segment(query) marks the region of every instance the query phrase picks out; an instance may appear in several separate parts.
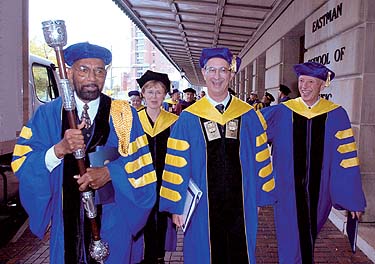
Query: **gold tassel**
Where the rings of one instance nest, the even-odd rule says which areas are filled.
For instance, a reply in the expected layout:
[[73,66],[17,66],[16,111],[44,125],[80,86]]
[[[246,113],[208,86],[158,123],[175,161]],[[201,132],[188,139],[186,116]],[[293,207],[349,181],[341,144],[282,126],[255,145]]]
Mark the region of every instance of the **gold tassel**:
[[331,72],[329,71],[328,70],[326,82],[325,85],[325,87],[329,87],[330,86],[331,78]]
[[237,71],[237,68],[236,57],[237,56],[233,55],[230,67],[230,70],[234,73],[238,72]]

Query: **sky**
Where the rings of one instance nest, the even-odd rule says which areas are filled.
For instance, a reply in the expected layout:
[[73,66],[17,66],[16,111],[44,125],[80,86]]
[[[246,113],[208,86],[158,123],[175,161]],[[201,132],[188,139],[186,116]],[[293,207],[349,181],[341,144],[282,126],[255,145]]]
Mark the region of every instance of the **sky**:
[[42,22],[49,20],[64,20],[67,32],[67,43],[66,47],[74,43],[87,41],[91,43],[103,46],[112,51],[113,57],[112,67],[117,68],[125,68],[130,66],[130,28],[132,23],[122,10],[111,0],[29,0],[29,36],[30,40],[35,39],[39,41],[44,42],[42,27]]

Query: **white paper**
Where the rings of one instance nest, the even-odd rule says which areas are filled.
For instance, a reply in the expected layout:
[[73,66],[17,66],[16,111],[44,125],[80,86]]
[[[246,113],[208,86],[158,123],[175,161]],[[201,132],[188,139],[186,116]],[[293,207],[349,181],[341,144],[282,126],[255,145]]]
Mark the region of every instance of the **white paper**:
[[183,220],[182,231],[185,232],[188,227],[190,221],[193,213],[202,195],[202,192],[192,179],[190,179],[189,182],[185,204],[183,214]]

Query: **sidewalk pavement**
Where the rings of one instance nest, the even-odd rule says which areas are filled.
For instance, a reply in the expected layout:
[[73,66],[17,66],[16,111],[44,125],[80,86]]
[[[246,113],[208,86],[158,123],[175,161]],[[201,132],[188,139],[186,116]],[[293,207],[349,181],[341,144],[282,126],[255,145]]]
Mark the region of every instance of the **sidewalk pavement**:
[[[373,263],[361,250],[357,249],[357,251],[354,255],[351,251],[347,237],[343,233],[338,230],[332,222],[328,221],[319,235],[316,243],[315,252],[315,264],[321,264],[326,263],[333,264],[337,263],[344,264],[368,264]],[[49,263],[49,233],[47,233],[44,239],[40,240],[31,234],[26,222],[24,226],[26,229],[17,241],[8,243],[6,246],[0,249],[0,264],[30,264]],[[265,207],[260,209],[256,251],[257,259],[257,263],[278,263],[276,238],[273,220],[273,212],[272,207]],[[177,251],[173,252],[167,252],[165,258],[167,264],[183,264],[183,233],[179,231],[178,236]]]

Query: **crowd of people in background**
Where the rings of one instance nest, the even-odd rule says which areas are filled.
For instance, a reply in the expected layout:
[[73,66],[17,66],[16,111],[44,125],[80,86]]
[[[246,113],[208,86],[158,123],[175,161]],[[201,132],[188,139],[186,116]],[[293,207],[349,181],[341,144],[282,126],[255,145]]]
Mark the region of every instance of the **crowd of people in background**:
[[[352,218],[360,218],[367,205],[362,188],[356,145],[348,115],[342,107],[319,97],[320,92],[335,78],[335,73],[322,64],[311,62],[294,65],[300,95],[293,99],[288,96],[293,92],[286,85],[280,84],[277,104],[274,96],[267,90],[259,100],[257,91],[252,91],[245,102],[238,98],[235,91],[228,86],[240,67],[242,61],[227,48],[206,48],[202,50],[199,62],[207,89],[198,91],[190,87],[183,90],[183,100],[179,90],[172,87],[167,74],[148,70],[137,81],[139,88],[128,92],[129,101],[112,99],[102,93],[106,74],[106,65],[111,64],[112,54],[108,49],[86,42],[72,45],[64,50],[65,61],[68,66],[69,83],[73,86],[78,128],[70,128],[61,97],[40,107],[30,121],[23,127],[14,151],[12,167],[20,182],[20,194],[22,203],[28,213],[32,232],[42,238],[50,224],[51,228],[50,263],[102,263],[91,255],[89,243],[93,235],[82,199],[83,191],[92,190],[109,197],[106,202],[97,202],[101,237],[109,243],[110,253],[104,263],[164,263],[165,251],[174,251],[176,246],[176,229],[184,225],[184,209],[190,184],[194,183],[202,192],[202,196],[185,231],[183,249],[185,263],[256,263],[255,250],[259,208],[266,205],[274,206],[279,263],[313,263],[315,241],[332,207],[348,210]],[[117,149],[119,157],[100,167],[90,168],[90,154],[110,147]],[[84,149],[87,171],[80,176],[74,153]]]

